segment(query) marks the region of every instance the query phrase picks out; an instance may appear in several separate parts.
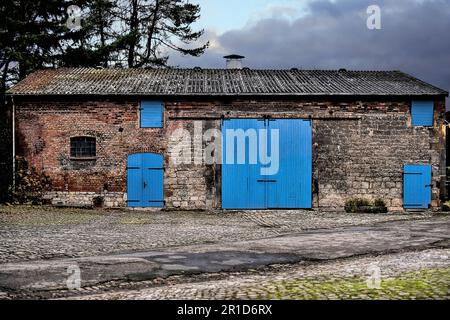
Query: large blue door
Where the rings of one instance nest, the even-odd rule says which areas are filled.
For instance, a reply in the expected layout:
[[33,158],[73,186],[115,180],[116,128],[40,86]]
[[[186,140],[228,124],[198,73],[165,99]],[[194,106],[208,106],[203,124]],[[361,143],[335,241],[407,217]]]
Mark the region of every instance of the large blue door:
[[141,153],[128,156],[127,169],[127,185],[128,207],[164,207],[163,178],[163,156],[158,154],[146,153]]
[[227,209],[312,208],[312,133],[310,121],[297,119],[273,119],[269,120],[247,119],[231,119],[224,121],[223,126],[222,203],[222,208]]
[[431,165],[404,165],[404,209],[413,209],[428,208],[431,204],[431,181],[432,169]]

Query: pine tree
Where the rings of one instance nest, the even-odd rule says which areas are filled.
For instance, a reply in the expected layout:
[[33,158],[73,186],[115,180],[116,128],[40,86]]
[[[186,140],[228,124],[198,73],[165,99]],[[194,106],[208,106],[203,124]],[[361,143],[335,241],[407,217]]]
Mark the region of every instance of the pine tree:
[[[193,56],[200,56],[209,45],[192,46],[203,35],[203,30],[194,31],[191,26],[199,19],[200,7],[185,0],[76,0],[72,1],[60,0],[3,0],[0,4],[0,96],[2,96],[9,85],[22,79],[29,73],[42,67],[71,66],[94,66],[101,65],[106,67],[117,61],[126,61],[127,67],[166,66],[170,50]],[[69,29],[66,24],[68,18],[67,9],[71,5],[78,5],[82,10],[81,28],[74,30]]]
[[27,74],[36,69],[48,66],[55,66],[61,54],[62,46],[62,42],[70,38],[65,22],[67,18],[66,13],[67,1],[59,0],[35,0],[31,1],[21,0],[2,0],[0,7],[1,20],[0,33],[0,70],[2,71],[1,80],[1,90],[0,95],[4,93],[8,85],[24,78]]
[[189,46],[203,35],[203,30],[196,31],[192,30],[192,24],[200,18],[200,6],[192,4],[185,0],[118,0],[115,12],[118,28],[113,46],[119,57],[127,62],[128,67],[163,66],[167,65],[168,56],[167,51],[173,50],[188,55],[199,56],[207,49],[208,43],[193,48]]
[[99,66],[108,67],[108,63],[111,59],[111,53],[115,48],[111,45],[114,41],[113,34],[113,11],[116,6],[116,1],[112,0],[89,0],[85,1],[78,1],[77,5],[79,5],[83,12],[80,30],[73,32],[73,44],[67,47],[61,58],[62,65],[71,67],[90,66]]

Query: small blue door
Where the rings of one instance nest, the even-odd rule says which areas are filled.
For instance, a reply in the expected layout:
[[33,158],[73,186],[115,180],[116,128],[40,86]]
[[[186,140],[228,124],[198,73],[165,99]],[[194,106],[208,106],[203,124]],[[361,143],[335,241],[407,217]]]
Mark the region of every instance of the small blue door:
[[224,121],[222,126],[223,136],[222,193],[222,208],[227,209],[273,209],[278,208],[287,209],[312,208],[312,133],[311,122],[307,120],[295,119],[231,119]]
[[415,209],[428,208],[431,204],[431,191],[432,185],[431,183],[432,169],[431,165],[404,165],[404,209]]
[[129,155],[127,165],[127,185],[128,207],[164,207],[163,178],[163,156],[158,154],[146,153],[142,153],[138,154]]

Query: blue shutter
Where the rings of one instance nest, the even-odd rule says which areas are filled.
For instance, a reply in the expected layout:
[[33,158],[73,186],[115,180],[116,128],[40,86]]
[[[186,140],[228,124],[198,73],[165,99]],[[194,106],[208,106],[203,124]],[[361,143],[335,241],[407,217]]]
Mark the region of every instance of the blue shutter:
[[434,120],[434,105],[433,101],[413,101],[411,109],[412,121],[412,126],[433,126]]
[[141,101],[141,106],[140,119],[141,123],[140,128],[163,128],[163,106],[162,102],[154,101]]

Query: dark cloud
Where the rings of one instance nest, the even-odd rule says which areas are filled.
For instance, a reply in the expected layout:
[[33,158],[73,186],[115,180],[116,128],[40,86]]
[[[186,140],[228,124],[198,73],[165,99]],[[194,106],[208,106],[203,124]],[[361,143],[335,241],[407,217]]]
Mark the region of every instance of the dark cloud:
[[[277,18],[263,19],[241,30],[233,30],[220,35],[207,31],[204,38],[212,40],[212,46],[201,58],[190,58],[175,56],[171,58],[171,63],[179,66],[224,67],[222,56],[227,53],[238,53],[246,56],[245,65],[252,68],[289,68],[293,67],[306,68],[334,69],[338,68],[383,70],[392,69],[405,71],[448,90],[450,85],[450,0],[338,0],[334,1],[322,0],[311,0],[308,5],[308,14],[293,21],[283,17]],[[367,7],[373,4],[380,5],[382,12],[382,30],[370,30],[366,27]]]

